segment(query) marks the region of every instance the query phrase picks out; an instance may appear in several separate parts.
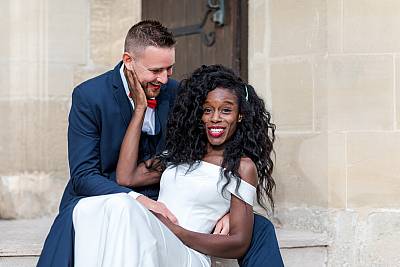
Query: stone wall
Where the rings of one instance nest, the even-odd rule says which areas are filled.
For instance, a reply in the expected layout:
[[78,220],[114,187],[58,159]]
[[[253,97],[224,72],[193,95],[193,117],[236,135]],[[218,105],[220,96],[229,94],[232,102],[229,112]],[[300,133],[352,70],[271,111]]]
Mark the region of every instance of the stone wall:
[[124,37],[129,27],[140,19],[141,7],[141,0],[76,0],[72,1],[54,0],[0,0],[0,31],[2,38],[0,47],[0,218],[11,218],[34,217],[55,212],[63,189],[68,178],[66,128],[71,94],[75,85],[114,66],[121,57]]
[[297,1],[285,0],[249,1],[249,79],[267,101],[278,129],[277,152],[275,177],[277,182],[276,198],[277,206],[275,217],[283,226],[329,233],[331,241],[327,266],[400,266],[400,256],[398,248],[400,244],[400,88],[399,54],[400,50],[400,2],[396,0],[379,1],[375,0],[303,0]]

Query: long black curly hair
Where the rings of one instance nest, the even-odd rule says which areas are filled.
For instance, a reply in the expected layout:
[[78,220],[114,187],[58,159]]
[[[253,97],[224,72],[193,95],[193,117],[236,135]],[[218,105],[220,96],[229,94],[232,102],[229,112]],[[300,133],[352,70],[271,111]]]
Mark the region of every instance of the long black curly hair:
[[196,165],[206,155],[208,142],[204,125],[202,121],[203,106],[208,93],[218,87],[230,90],[237,96],[239,109],[242,119],[237,125],[236,131],[226,143],[224,147],[222,169],[227,181],[222,190],[227,186],[231,179],[237,179],[237,189],[240,183],[238,171],[241,157],[248,157],[255,163],[258,173],[257,200],[260,205],[267,210],[266,199],[267,198],[273,211],[274,205],[272,193],[275,183],[272,177],[273,163],[271,158],[273,151],[273,143],[275,139],[275,126],[271,121],[271,114],[265,110],[264,101],[258,97],[253,87],[243,82],[240,77],[236,76],[233,71],[221,65],[212,65],[208,66],[204,65],[194,71],[190,77],[182,81],[180,85],[180,92],[176,100],[175,105],[168,118],[166,140],[166,152],[160,157],[163,164],[176,166],[182,164],[189,164],[190,168]]

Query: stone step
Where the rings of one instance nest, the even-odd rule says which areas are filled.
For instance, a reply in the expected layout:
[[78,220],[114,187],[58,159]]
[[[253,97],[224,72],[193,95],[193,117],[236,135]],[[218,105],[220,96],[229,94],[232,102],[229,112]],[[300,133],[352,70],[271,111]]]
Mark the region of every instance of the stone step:
[[[17,267],[31,267],[35,266],[45,238],[48,232],[53,219],[51,218],[40,218],[31,220],[0,220],[0,267],[10,266]],[[283,258],[286,266],[305,266],[314,267],[326,266],[328,241],[326,235],[322,234],[284,229],[277,229],[277,234]],[[231,267],[238,266],[235,260],[215,259],[213,266],[224,267]]]

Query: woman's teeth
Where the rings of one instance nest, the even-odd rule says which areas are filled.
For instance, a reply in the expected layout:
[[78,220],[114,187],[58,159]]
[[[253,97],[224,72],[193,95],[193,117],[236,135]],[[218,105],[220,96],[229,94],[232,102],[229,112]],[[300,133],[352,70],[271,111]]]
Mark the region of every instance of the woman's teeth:
[[223,132],[223,129],[210,129],[211,133],[218,134]]

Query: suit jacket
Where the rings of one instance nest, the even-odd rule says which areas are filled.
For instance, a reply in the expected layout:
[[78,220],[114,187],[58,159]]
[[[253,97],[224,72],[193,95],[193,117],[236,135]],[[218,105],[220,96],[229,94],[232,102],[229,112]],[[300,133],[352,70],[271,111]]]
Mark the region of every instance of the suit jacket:
[[[72,212],[77,202],[84,197],[132,191],[131,189],[118,185],[115,181],[117,163],[121,144],[132,115],[132,107],[126,94],[119,72],[122,62],[120,62],[114,69],[79,85],[74,90],[72,96],[72,104],[69,116],[68,139],[68,153],[70,172],[70,179],[67,185],[62,198],[59,212],[50,230],[37,266],[53,266],[62,267],[73,266],[74,242],[74,233],[72,221]],[[160,88],[160,93],[157,99],[155,136],[150,136],[144,133],[140,136],[139,161],[146,160],[163,150],[165,143],[165,132],[168,114],[174,103],[177,92],[177,82],[169,78],[168,83]],[[134,190],[155,199],[158,195],[159,185],[136,188]]]

